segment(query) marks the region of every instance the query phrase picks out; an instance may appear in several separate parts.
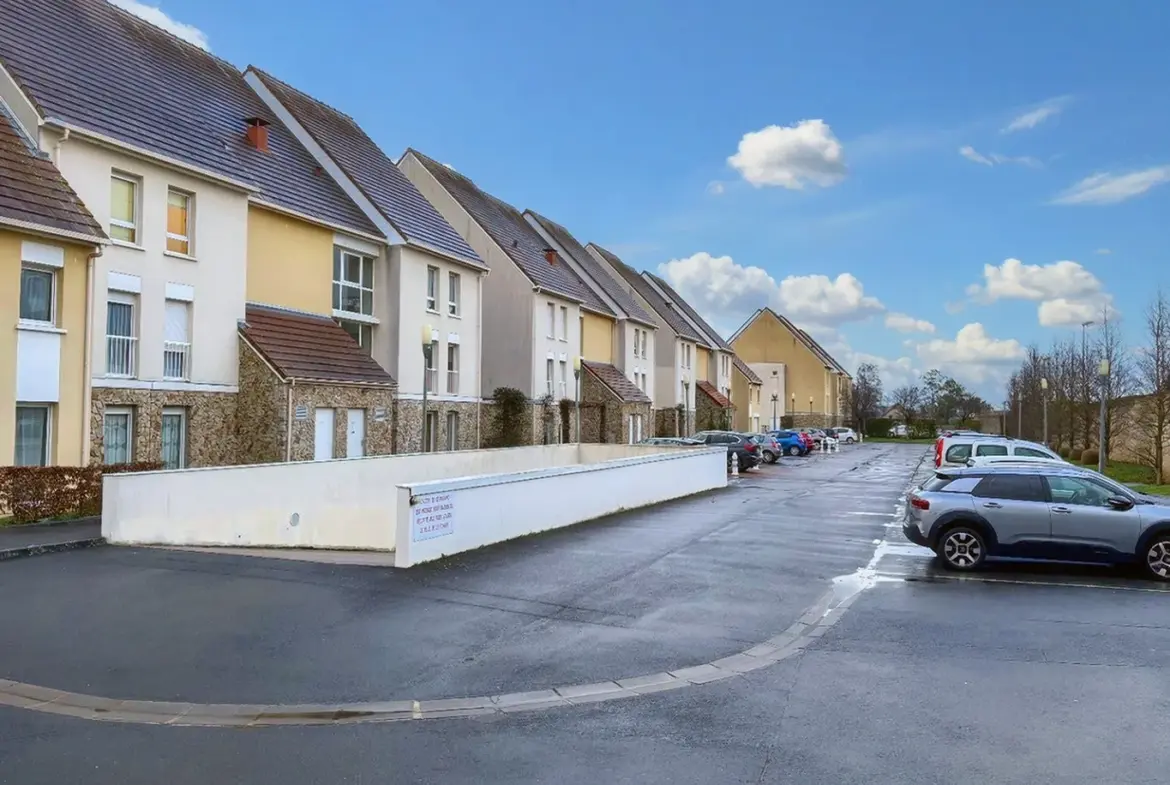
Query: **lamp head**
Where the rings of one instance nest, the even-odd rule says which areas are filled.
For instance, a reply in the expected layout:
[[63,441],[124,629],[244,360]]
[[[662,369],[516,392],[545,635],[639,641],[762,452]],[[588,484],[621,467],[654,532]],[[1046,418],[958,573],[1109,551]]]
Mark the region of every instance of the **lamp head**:
[[434,329],[432,325],[426,323],[422,328],[421,336],[422,338],[422,343],[424,347],[429,347],[433,340]]
[[1102,377],[1107,377],[1110,373],[1110,365],[1109,360],[1104,359],[1099,362],[1098,367],[1098,375]]
[[1047,378],[1041,378],[1040,383],[1041,389],[1046,391],[1049,387]]

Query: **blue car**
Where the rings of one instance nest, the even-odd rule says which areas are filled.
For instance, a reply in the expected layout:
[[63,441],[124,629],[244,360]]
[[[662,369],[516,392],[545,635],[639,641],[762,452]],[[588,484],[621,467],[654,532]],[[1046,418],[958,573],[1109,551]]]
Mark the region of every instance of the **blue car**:
[[768,434],[777,440],[783,453],[790,456],[802,456],[807,454],[808,450],[804,442],[796,432],[783,430],[771,431]]

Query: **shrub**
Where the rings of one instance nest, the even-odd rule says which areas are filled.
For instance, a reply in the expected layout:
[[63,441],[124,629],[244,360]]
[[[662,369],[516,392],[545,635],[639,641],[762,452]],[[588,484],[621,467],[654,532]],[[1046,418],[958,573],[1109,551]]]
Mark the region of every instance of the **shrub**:
[[492,397],[494,405],[495,425],[493,437],[490,443],[491,447],[508,447],[519,446],[523,440],[529,403],[526,395],[518,389],[506,387],[495,388]]
[[1099,457],[1099,451],[1096,449],[1085,449],[1080,458],[1080,462],[1085,465],[1094,466],[1098,463]]
[[1083,450],[1074,447],[1069,450],[1068,461],[1075,463],[1080,462]]
[[1061,457],[1067,460],[1070,455],[1071,450],[1067,447],[1061,447],[1058,452]]
[[934,438],[937,431],[937,427],[934,421],[927,420],[916,421],[911,424],[908,429],[909,438],[921,439]]
[[887,437],[890,429],[896,422],[889,418],[874,418],[866,421],[866,426],[865,435],[869,437]]
[[15,523],[30,523],[36,521],[101,514],[102,478],[104,474],[157,470],[163,468],[160,462],[142,462],[138,463],[101,466],[71,467],[56,466],[44,467],[0,467],[0,509],[9,511]]

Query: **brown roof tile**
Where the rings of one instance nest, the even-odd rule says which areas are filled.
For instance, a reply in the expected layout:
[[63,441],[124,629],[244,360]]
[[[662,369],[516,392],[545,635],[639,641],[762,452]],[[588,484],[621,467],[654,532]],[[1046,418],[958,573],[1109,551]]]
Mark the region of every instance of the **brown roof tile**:
[[241,334],[285,379],[390,386],[395,384],[394,380],[380,365],[364,352],[344,329],[327,317],[248,303],[245,322],[240,329]]
[[718,405],[723,408],[735,408],[729,399],[725,396],[713,385],[709,381],[701,380],[696,383],[696,388],[704,393]]
[[737,355],[733,355],[733,364],[747,379],[750,383],[759,384],[763,383],[762,379],[744,362]]
[[628,403],[651,403],[651,398],[629,379],[617,368],[611,364],[587,361],[583,361],[582,366],[587,370],[622,401]]
[[21,131],[2,103],[0,103],[0,217],[99,240],[105,239],[104,233],[93,217],[53,164],[33,147],[32,142]]
[[718,332],[706,321],[699,315],[697,311],[662,278],[646,271],[645,275],[661,288],[674,305],[682,311],[698,326],[699,330],[713,342],[711,348],[722,349],[731,352],[731,348]]
[[611,252],[591,242],[589,246],[605,259],[628,286],[635,290],[675,333],[688,340],[706,343],[677,309],[656,291],[649,281]]

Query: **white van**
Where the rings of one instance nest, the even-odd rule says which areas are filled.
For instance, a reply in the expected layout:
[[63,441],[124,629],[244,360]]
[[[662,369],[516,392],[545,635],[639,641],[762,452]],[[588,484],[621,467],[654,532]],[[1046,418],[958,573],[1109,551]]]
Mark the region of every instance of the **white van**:
[[993,456],[1015,456],[1046,459],[1060,461],[1060,456],[1041,444],[1003,437],[978,436],[963,434],[940,438],[936,456],[936,466],[940,468],[946,467],[967,466],[969,459]]

